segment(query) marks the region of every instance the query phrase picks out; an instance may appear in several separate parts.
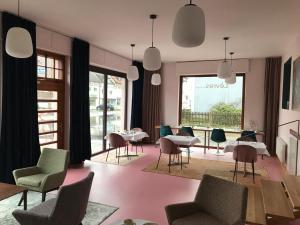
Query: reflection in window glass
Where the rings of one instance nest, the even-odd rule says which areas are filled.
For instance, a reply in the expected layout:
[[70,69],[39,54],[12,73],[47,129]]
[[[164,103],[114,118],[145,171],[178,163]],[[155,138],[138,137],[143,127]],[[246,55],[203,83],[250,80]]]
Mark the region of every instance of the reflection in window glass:
[[38,113],[38,122],[54,121],[57,121],[57,114],[58,113],[54,112],[49,113],[51,112],[47,113]]
[[45,78],[45,67],[38,66],[37,69],[37,76],[43,78]]
[[41,150],[44,148],[50,148],[57,149],[58,147],[57,143],[54,143],[50,144],[41,146]]
[[41,55],[38,55],[37,60],[38,65],[41,66],[45,66],[45,57]]
[[57,133],[52,133],[48,134],[42,135],[39,136],[40,144],[42,144],[52,142],[57,141]]
[[57,131],[57,123],[45,123],[43,124],[39,124],[39,133],[43,133],[48,132]]
[[49,100],[57,100],[57,91],[44,91],[38,90],[38,99]]
[[54,58],[52,58],[48,57],[47,60],[47,67],[55,68],[54,67]]
[[57,102],[38,102],[38,109],[39,111],[48,110],[57,110]]

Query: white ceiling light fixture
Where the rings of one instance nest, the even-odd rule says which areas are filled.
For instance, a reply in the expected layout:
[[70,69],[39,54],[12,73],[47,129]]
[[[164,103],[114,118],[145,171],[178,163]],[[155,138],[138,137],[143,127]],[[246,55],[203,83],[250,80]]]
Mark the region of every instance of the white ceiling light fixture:
[[157,86],[161,84],[161,77],[159,73],[154,73],[151,78],[151,84]]
[[232,71],[230,63],[227,59],[226,57],[227,47],[226,43],[228,39],[229,41],[229,37],[224,37],[223,39],[225,42],[225,55],[224,60],[222,60],[219,66],[218,70],[217,75],[220,79],[224,79],[228,78],[232,75]]
[[151,47],[147,48],[144,53],[143,64],[144,69],[151,71],[159,70],[161,67],[161,57],[160,52],[158,48],[154,47],[153,37],[154,29],[154,21],[157,17],[157,15],[151,13],[150,18],[152,21],[152,43]]
[[137,67],[133,65],[133,49],[135,46],[135,44],[131,44],[132,52],[132,64],[128,67],[127,78],[130,81],[134,81],[139,79],[139,73]]
[[[232,68],[232,75],[228,78],[225,79],[225,83],[228,84],[235,84],[236,82],[236,74],[233,70]],[[229,53],[231,56],[231,69],[232,67],[232,63],[233,65],[232,61],[233,63],[232,57],[234,53],[235,52],[231,52]]]
[[[13,57],[18,58],[27,58],[32,56],[33,52],[33,46],[31,36],[29,32],[25,29],[21,27],[13,27],[8,30],[6,37],[5,49],[7,54]],[[18,17],[20,14],[20,1],[18,0]]]
[[205,38],[205,17],[204,13],[202,9],[196,5],[192,3],[192,0],[190,0],[190,3],[180,8],[176,15],[175,22],[173,28],[172,38],[174,43],[179,46],[188,48],[191,47],[195,47],[200,45],[204,42]]

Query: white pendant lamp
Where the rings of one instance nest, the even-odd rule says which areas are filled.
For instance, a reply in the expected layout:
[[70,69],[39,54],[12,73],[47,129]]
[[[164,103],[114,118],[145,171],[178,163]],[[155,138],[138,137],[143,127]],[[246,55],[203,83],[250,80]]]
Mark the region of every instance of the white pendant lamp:
[[232,71],[230,63],[227,59],[226,56],[226,50],[227,52],[226,46],[227,48],[226,43],[226,41],[229,40],[229,37],[225,37],[223,38],[225,42],[225,56],[224,60],[222,60],[220,64],[218,69],[217,76],[221,79],[225,79],[230,77],[232,73]]
[[128,67],[127,76],[128,81],[134,81],[139,79],[139,73],[137,67],[133,65],[133,49],[135,46],[135,44],[131,44],[132,52],[132,64]]
[[204,42],[205,36],[205,17],[204,13],[202,9],[196,5],[192,3],[192,0],[190,0],[190,3],[180,8],[176,15],[175,22],[173,28],[172,38],[174,43],[179,46],[184,47],[195,47],[200,45]]
[[153,44],[153,37],[154,25],[154,21],[157,17],[157,15],[152,14],[151,16],[150,14],[150,19],[152,19],[152,43],[151,47],[147,48],[144,53],[143,64],[144,69],[151,71],[159,70],[161,67],[161,57],[159,49],[155,48]]
[[156,86],[161,84],[161,77],[159,73],[154,73],[151,78],[151,83],[152,85],[156,85]]
[[[233,70],[233,68],[232,71],[232,73],[230,77],[225,79],[225,83],[228,84],[235,84],[236,82],[236,74]],[[232,57],[234,53],[235,52],[231,52],[229,53],[231,56],[231,61],[230,59],[231,63],[231,68],[232,68],[232,64],[233,60],[232,62]]]
[[[33,52],[33,46],[31,36],[29,32],[25,29],[21,27],[13,27],[8,30],[6,37],[5,49],[7,54],[13,57],[18,58],[27,58],[32,56]],[[18,15],[19,17],[20,8],[20,4],[19,0],[18,1]]]

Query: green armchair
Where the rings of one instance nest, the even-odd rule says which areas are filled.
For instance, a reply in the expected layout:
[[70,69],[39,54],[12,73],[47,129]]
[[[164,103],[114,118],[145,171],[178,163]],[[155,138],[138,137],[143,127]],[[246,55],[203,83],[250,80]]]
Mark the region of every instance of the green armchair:
[[[30,190],[42,193],[42,201],[45,201],[47,191],[48,192],[57,189],[63,184],[66,175],[69,162],[69,151],[65,150],[56,149],[44,148],[40,156],[40,157],[36,167],[30,167],[14,170],[13,173],[16,185],[20,186],[25,187]],[[19,206],[23,200],[24,195],[20,201]]]

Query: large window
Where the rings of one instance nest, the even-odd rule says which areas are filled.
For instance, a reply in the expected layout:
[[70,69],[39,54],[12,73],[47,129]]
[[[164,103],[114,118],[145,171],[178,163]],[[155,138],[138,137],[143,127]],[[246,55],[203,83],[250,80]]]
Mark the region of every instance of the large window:
[[105,138],[106,134],[113,132],[119,132],[124,130],[126,126],[127,106],[127,82],[126,75],[121,73],[99,68],[95,67],[91,67],[90,72],[90,84],[89,88],[90,102],[90,122],[91,138],[92,154],[96,154],[107,149],[108,147]]
[[39,135],[39,139],[41,147],[60,148],[64,148],[64,69],[65,63],[64,56],[59,55],[43,51],[38,51],[37,58],[38,64],[37,68],[38,106],[38,115]]
[[236,83],[232,85],[227,85],[224,80],[220,79],[213,75],[207,76],[182,76],[180,79],[181,83],[180,114],[179,123],[183,125],[202,127],[215,127],[229,129],[241,129],[243,126],[244,78],[244,74],[239,74],[237,77]]

